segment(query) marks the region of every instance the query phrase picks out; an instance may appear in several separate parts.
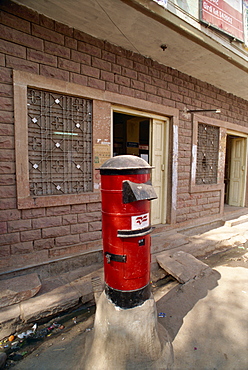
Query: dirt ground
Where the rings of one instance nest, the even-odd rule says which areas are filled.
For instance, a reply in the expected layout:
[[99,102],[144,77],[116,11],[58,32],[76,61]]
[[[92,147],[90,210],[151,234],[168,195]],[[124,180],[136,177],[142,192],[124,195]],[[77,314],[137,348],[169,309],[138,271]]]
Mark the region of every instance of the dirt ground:
[[[165,327],[171,338],[174,351],[174,370],[248,370],[248,327],[247,323],[248,301],[248,260],[245,251],[234,251],[219,255],[204,261],[215,268],[199,279],[181,285],[172,283],[172,289],[166,294],[169,286],[161,286],[155,290],[154,295],[158,313],[164,313],[157,320]],[[48,338],[30,354],[20,361],[11,363],[15,370],[56,370],[75,369],[85,351],[85,343],[91,334],[94,318],[93,314],[85,321],[76,323],[69,328],[65,328],[59,335]]]

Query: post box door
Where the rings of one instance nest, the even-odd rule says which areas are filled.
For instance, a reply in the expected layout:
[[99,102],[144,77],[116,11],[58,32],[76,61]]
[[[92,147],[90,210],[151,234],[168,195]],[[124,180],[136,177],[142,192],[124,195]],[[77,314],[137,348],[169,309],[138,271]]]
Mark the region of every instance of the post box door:
[[143,236],[145,237],[126,238],[123,244],[123,248],[124,254],[127,256],[127,260],[125,264],[123,264],[124,271],[123,275],[124,279],[134,279],[141,278],[149,274],[150,268],[150,235]]

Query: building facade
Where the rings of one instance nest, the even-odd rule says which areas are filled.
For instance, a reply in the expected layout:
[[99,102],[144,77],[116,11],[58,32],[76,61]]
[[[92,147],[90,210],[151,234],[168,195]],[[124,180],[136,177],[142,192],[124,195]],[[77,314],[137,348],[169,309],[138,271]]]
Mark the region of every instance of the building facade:
[[[56,18],[53,13],[45,15],[27,2],[1,1],[0,64],[1,77],[0,102],[0,159],[1,163],[0,212],[1,240],[0,245],[0,273],[73,257],[79,260],[95,253],[95,261],[99,260],[101,253],[101,209],[99,168],[104,161],[114,155],[125,154],[139,155],[153,165],[152,181],[159,198],[152,205],[152,224],[171,228],[222,216],[225,204],[240,207],[248,207],[247,172],[248,104],[247,99],[248,81],[244,79],[239,91],[234,80],[247,75],[247,53],[245,44],[239,41],[235,56],[245,62],[232,59],[232,68],[239,70],[240,74],[222,77],[225,71],[207,63],[205,67],[209,72],[210,80],[191,75],[182,70],[166,64],[167,44],[158,44],[159,53],[163,54],[164,62],[133,50],[92,35],[77,28],[77,23],[69,25]],[[169,12],[156,3],[149,5],[156,10],[149,10],[146,1],[131,1],[132,10],[148,17],[147,11],[152,11],[153,21],[163,25],[160,12]],[[228,91],[219,86],[228,86],[228,80],[231,86]],[[233,51],[226,48],[227,57]],[[168,58],[168,63],[173,65],[173,58]],[[215,54],[209,47],[208,54]],[[223,68],[228,61],[224,59]]]

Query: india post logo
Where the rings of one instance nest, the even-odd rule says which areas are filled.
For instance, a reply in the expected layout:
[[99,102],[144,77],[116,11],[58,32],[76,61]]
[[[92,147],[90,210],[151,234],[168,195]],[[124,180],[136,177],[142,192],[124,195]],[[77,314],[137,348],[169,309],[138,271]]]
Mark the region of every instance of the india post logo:
[[147,214],[144,214],[136,216],[132,216],[131,219],[131,229],[133,230],[142,229],[149,226],[149,213],[145,213]]

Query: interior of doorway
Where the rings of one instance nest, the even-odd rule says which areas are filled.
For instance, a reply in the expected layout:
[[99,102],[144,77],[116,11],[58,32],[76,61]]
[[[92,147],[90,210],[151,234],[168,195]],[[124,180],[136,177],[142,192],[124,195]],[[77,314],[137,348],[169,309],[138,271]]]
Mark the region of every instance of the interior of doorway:
[[149,164],[151,160],[151,156],[149,151],[150,145],[150,119],[147,117],[143,117],[122,113],[117,112],[113,112],[113,156],[126,154],[138,156],[145,159]]

